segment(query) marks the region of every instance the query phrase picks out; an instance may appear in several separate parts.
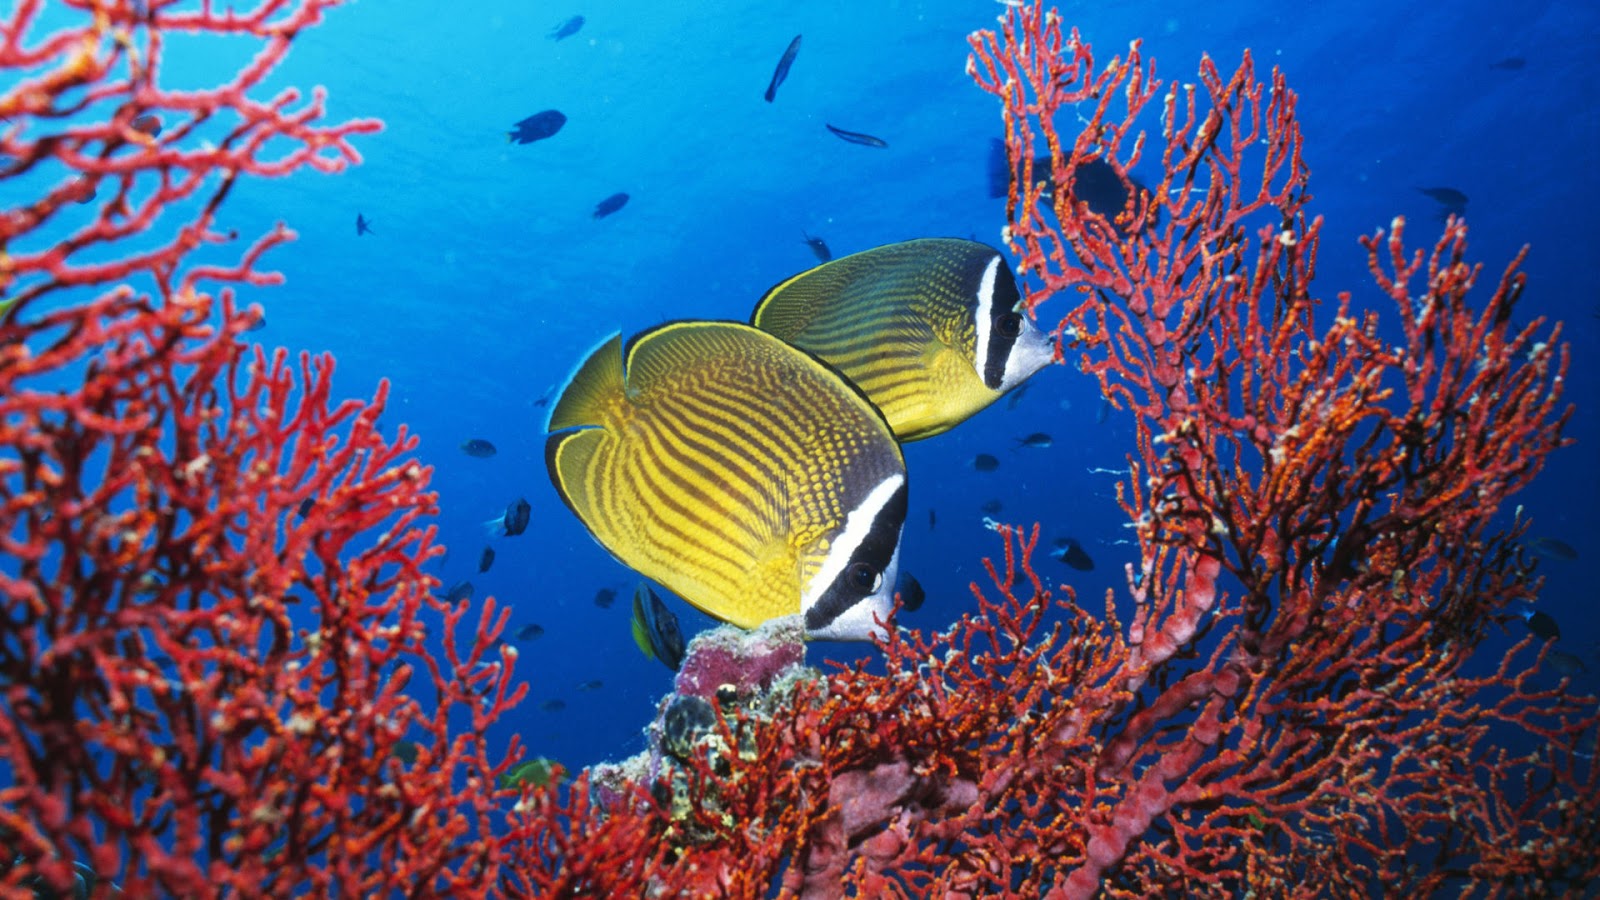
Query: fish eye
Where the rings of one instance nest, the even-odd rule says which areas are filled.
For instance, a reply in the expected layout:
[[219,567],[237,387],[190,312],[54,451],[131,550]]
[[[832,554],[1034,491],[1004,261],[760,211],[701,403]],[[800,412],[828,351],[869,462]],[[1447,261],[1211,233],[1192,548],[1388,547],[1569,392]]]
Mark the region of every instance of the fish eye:
[[1022,315],[1013,311],[1000,316],[996,319],[995,326],[1000,335],[1006,338],[1015,338],[1020,335],[1022,324]]
[[848,584],[864,596],[875,592],[881,584],[881,575],[870,564],[859,562],[852,565],[848,572]]

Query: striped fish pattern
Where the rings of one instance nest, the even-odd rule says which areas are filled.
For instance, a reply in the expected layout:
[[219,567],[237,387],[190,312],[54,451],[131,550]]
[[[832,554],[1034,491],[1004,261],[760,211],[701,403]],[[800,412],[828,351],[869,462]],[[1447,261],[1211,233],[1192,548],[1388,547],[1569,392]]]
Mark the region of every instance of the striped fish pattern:
[[1024,314],[1015,281],[1000,251],[978,242],[958,239],[921,239],[880,247],[822,264],[779,283],[767,292],[751,315],[752,324],[818,356],[856,385],[883,413],[900,441],[912,441],[938,435],[976,413],[1054,360],[1054,347]]
[[872,617],[888,618],[897,571],[900,532],[907,504],[904,459],[884,417],[848,382],[807,354],[749,325],[729,322],[674,322],[643,332],[625,345],[614,335],[588,356],[553,405],[546,448],[547,470],[559,494],[601,545],[624,563],[711,615],[749,629],[771,618],[804,612],[809,636],[862,641],[882,632]]

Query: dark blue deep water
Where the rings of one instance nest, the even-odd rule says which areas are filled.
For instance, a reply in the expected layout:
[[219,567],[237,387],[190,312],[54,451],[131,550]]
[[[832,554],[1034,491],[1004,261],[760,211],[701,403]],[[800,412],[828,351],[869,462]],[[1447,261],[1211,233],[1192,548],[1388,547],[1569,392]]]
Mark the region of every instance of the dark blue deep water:
[[[385,130],[356,140],[365,162],[347,173],[241,183],[220,223],[248,237],[284,219],[301,237],[266,260],[288,283],[244,294],[267,310],[264,344],[336,354],[338,395],[368,397],[381,377],[394,386],[385,428],[403,421],[423,437],[418,455],[433,468],[448,558],[433,569],[446,584],[465,578],[513,609],[512,628],[537,622],[545,634],[523,645],[516,675],[532,684],[529,699],[496,726],[495,745],[520,732],[533,752],[576,766],[632,754],[671,673],[639,654],[629,634],[628,598],[638,579],[595,544],[550,488],[543,462],[543,398],[602,336],[683,317],[744,319],[769,285],[815,262],[802,236],[822,236],[837,255],[919,236],[971,236],[998,245],[1005,209],[984,190],[988,142],[1000,132],[999,106],[965,75],[969,32],[991,26],[1006,7],[991,0],[880,2],[366,3],[339,9],[300,39],[272,84],[325,87],[331,118],[378,117]],[[1192,81],[1202,52],[1230,72],[1247,46],[1261,67],[1282,66],[1299,96],[1316,212],[1326,218],[1316,296],[1353,291],[1358,307],[1379,303],[1355,238],[1407,215],[1412,247],[1432,243],[1438,205],[1417,189],[1447,185],[1468,194],[1472,247],[1490,282],[1525,242],[1531,281],[1518,315],[1562,318],[1575,353],[1567,385],[1577,446],[1557,454],[1537,485],[1519,497],[1542,534],[1576,547],[1579,561],[1546,563],[1546,608],[1562,623],[1564,643],[1598,671],[1592,566],[1600,554],[1595,410],[1600,298],[1597,282],[1600,116],[1593,101],[1600,8],[1588,2],[1442,4],[1388,1],[1338,4],[1249,2],[1069,4],[1063,13],[1105,59],[1141,36],[1162,78]],[[1075,586],[1093,609],[1133,553],[1110,478],[1087,470],[1125,466],[1132,420],[1115,411],[1102,422],[1097,384],[1066,366],[1042,372],[1014,411],[1001,402],[947,435],[906,448],[913,492],[902,557],[930,597],[905,623],[939,630],[974,604],[968,587],[1001,544],[983,525],[985,502],[1002,504],[996,518],[1079,539],[1098,565],[1085,574],[1041,558],[1047,576]],[[168,74],[203,79],[233,63],[225,43],[174,41]],[[523,147],[506,140],[513,122],[547,108],[569,117],[556,137]],[[526,534],[487,541],[483,524],[520,495],[534,507]],[[797,32],[805,43],[774,104],[761,98],[776,60]],[[843,143],[824,123],[883,137],[886,150]],[[632,198],[616,215],[594,220],[594,205],[620,190]],[[498,445],[493,458],[469,458],[457,445],[476,436]],[[1040,430],[1055,435],[1052,449],[1014,449],[1016,438]],[[812,657],[859,658],[872,648],[816,645]],[[557,43],[548,33],[576,13],[587,18],[580,32]],[[997,472],[974,472],[969,462],[980,451],[1000,457]],[[672,599],[690,633],[712,622]],[[490,573],[475,571],[486,542],[498,552]],[[1053,328],[1066,302],[1043,307],[1043,324]],[[620,594],[610,610],[591,601],[605,587]],[[356,236],[358,213],[374,233]],[[1523,634],[1492,637],[1491,650]]]

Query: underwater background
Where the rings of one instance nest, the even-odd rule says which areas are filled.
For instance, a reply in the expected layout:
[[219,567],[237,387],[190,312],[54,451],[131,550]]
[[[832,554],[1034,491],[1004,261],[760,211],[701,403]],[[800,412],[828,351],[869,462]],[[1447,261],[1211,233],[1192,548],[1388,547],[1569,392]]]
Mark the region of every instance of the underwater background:
[[[999,107],[966,76],[967,36],[1006,11],[992,0],[934,2],[680,3],[362,3],[333,11],[324,25],[302,34],[268,86],[324,85],[331,119],[379,117],[385,130],[355,140],[366,160],[347,174],[250,181],[230,195],[218,225],[254,236],[283,219],[300,239],[265,259],[288,283],[240,294],[267,312],[261,343],[337,356],[336,395],[368,397],[380,377],[393,383],[384,432],[403,422],[423,439],[417,455],[434,470],[440,537],[451,553],[430,567],[447,587],[462,580],[514,610],[507,636],[536,623],[543,635],[520,641],[516,674],[532,691],[489,735],[495,748],[519,732],[533,753],[576,767],[633,754],[672,674],[633,645],[628,601],[639,579],[599,547],[553,493],[544,469],[544,399],[601,338],[677,318],[745,319],[768,286],[817,262],[804,238],[821,237],[837,256],[919,236],[971,237],[1003,248],[1004,201],[988,196],[989,142],[1001,134]],[[1406,215],[1411,247],[1431,245],[1442,209],[1436,188],[1465,194],[1472,255],[1492,281],[1525,242],[1530,282],[1516,315],[1561,318],[1574,351],[1565,398],[1577,407],[1566,434],[1576,439],[1518,499],[1535,521],[1531,534],[1569,544],[1578,558],[1546,561],[1543,606],[1590,671],[1574,676],[1591,692],[1600,669],[1591,577],[1600,504],[1595,406],[1600,294],[1594,275],[1600,201],[1600,114],[1592,101],[1600,8],[1585,2],[1528,3],[1511,15],[1501,4],[1066,3],[1061,13],[1105,57],[1141,36],[1161,78],[1192,82],[1202,52],[1229,72],[1247,46],[1261,67],[1282,66],[1299,97],[1315,213],[1326,219],[1314,293],[1331,313],[1339,291],[1393,319],[1392,305],[1373,287],[1357,238]],[[946,435],[905,447],[912,494],[901,559],[929,596],[901,625],[940,630],[973,606],[969,582],[987,582],[980,560],[1001,550],[985,519],[1042,526],[1044,539],[1076,538],[1096,565],[1087,573],[1041,557],[1040,573],[1095,603],[1110,588],[1126,603],[1122,566],[1136,556],[1112,487],[1131,447],[1131,417],[1105,408],[1095,381],[1066,364],[1038,374],[1015,405],[1003,400]],[[209,37],[169,45],[164,78],[210,84],[239,65],[228,42]],[[524,146],[507,140],[515,122],[550,108],[568,117],[558,134]],[[533,506],[525,534],[491,538],[483,526],[521,496]],[[778,58],[797,33],[805,40],[773,103],[762,98]],[[872,659],[871,645],[812,644],[811,661]],[[678,599],[666,597],[689,635],[714,623]],[[881,137],[884,149],[843,142],[827,125]],[[611,216],[594,218],[596,203],[620,191],[630,200]],[[458,446],[475,437],[495,444],[493,457],[471,457]],[[1485,660],[1525,634],[1517,627],[1490,641]],[[1040,326],[1053,330],[1068,301],[1044,305]],[[1018,446],[1019,438],[1041,431],[1055,438],[1048,448]],[[551,33],[579,14],[582,28],[557,41]],[[974,470],[977,453],[998,457],[995,471]],[[478,572],[483,547],[497,551],[491,570]],[[609,609],[594,603],[599,590],[617,592]]]

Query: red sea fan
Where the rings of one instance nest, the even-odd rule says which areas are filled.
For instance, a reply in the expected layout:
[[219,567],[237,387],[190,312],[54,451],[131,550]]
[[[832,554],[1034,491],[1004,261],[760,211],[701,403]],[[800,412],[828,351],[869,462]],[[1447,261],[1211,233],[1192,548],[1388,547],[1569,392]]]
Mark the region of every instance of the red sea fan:
[[[377,128],[372,121],[323,126],[320,97],[302,105],[293,90],[261,103],[249,94],[331,2],[265,2],[245,13],[181,12],[164,3],[73,3],[77,25],[36,37],[39,3],[22,2],[5,25],[0,67],[17,79],[0,98],[0,174],[40,186],[37,200],[2,211],[0,273],[0,710],[0,887],[66,890],[86,871],[134,896],[484,894],[494,881],[498,857],[489,815],[500,797],[481,735],[521,693],[510,689],[511,650],[483,659],[505,621],[488,603],[457,645],[468,608],[439,601],[420,565],[438,551],[424,519],[436,511],[427,468],[409,457],[417,442],[401,427],[392,442],[377,431],[388,385],[368,403],[330,401],[333,359],[267,354],[240,341],[261,313],[235,309],[227,283],[272,284],[277,276],[257,269],[262,253],[294,236],[281,226],[221,266],[194,262],[198,247],[234,240],[213,227],[218,208],[241,175],[279,175],[307,166],[333,171],[358,158],[347,138]],[[247,67],[216,89],[170,94],[158,82],[164,35],[176,29],[258,37],[262,48]],[[211,143],[192,137],[201,125],[223,129]],[[445,625],[430,641],[421,618]]]

